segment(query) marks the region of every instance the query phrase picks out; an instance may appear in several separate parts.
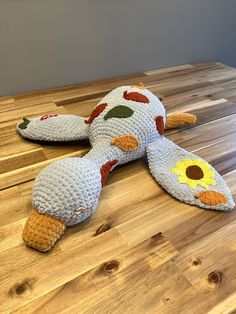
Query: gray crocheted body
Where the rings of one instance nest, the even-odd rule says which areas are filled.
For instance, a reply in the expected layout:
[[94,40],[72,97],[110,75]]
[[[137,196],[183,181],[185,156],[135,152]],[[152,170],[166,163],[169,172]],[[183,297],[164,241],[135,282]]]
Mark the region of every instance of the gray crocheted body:
[[159,99],[147,89],[128,86],[124,86],[115,89],[103,98],[87,120],[80,117],[69,115],[48,115],[30,120],[26,120],[17,126],[17,131],[24,137],[37,140],[58,141],[68,141],[89,138],[92,148],[83,158],[68,158],[53,163],[44,169],[36,178],[33,190],[33,206],[39,213],[46,214],[61,220],[67,225],[74,225],[86,219],[96,208],[101,190],[108,174],[115,166],[129,162],[147,154],[150,171],[158,183],[169,193],[180,201],[208,209],[223,210],[230,210],[235,206],[229,189],[220,175],[214,168],[201,158],[187,152],[163,137],[163,131],[166,120],[166,113],[163,105]]

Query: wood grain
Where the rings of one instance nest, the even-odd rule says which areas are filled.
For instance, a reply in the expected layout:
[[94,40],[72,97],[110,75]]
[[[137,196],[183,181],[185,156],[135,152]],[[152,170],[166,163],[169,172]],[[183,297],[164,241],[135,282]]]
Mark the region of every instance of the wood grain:
[[100,203],[96,212],[91,218],[79,225],[68,230],[52,251],[45,254],[34,251],[24,246],[21,237],[22,230],[31,207],[31,192],[34,179],[41,169],[52,162],[62,158],[80,156],[88,150],[89,142],[60,143],[54,144],[26,141],[16,133],[15,126],[24,116],[31,117],[48,113],[64,113],[88,116],[98,101],[110,90],[120,85],[134,85],[141,82],[158,96],[162,98],[168,113],[178,111],[190,112],[199,116],[196,126],[178,129],[168,130],[166,136],[184,148],[210,161],[223,176],[231,189],[236,201],[236,69],[217,62],[209,61],[144,72],[121,77],[48,90],[8,96],[0,98],[0,279],[0,313],[169,313],[227,314],[236,312],[236,212],[224,213],[205,210],[178,202],[159,187],[148,171],[146,158],[115,168],[102,192]]

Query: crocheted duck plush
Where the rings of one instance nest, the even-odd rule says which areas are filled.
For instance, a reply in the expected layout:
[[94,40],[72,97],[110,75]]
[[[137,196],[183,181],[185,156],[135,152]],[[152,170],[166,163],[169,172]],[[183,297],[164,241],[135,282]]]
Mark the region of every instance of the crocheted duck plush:
[[141,84],[137,86],[122,86],[113,90],[103,98],[92,112],[88,119],[72,115],[60,115],[50,114],[29,120],[24,118],[22,123],[17,126],[17,130],[21,136],[29,139],[47,141],[66,141],[79,140],[88,138],[93,148],[82,158],[67,158],[55,162],[48,166],[40,172],[35,181],[32,200],[33,209],[30,214],[23,231],[23,241],[30,247],[43,252],[50,250],[63,233],[67,226],[78,224],[90,216],[96,209],[101,191],[111,170],[120,165],[147,155],[150,172],[156,180],[167,192],[180,201],[207,209],[222,210],[228,210],[233,209],[234,203],[229,189],[220,174],[208,163],[202,159],[184,150],[163,136],[164,129],[195,123],[196,117],[192,115],[177,113],[166,118],[166,112],[162,103],[158,98]]

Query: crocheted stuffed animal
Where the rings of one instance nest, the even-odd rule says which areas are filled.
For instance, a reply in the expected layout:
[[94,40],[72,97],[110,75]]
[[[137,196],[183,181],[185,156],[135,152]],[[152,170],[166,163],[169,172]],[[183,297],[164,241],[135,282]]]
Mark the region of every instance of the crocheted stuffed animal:
[[156,181],[169,193],[180,201],[208,209],[223,210],[230,210],[235,206],[229,189],[221,176],[209,163],[179,147],[163,136],[164,129],[186,124],[194,124],[196,119],[192,114],[174,114],[166,119],[166,112],[161,101],[141,84],[137,86],[125,86],[116,88],[104,97],[93,111],[88,119],[72,115],[60,115],[50,114],[29,120],[24,118],[24,121],[17,126],[17,130],[24,138],[46,141],[69,141],[89,138],[92,148],[83,158],[67,158],[55,162],[43,169],[37,177],[33,189],[33,209],[29,216],[23,231],[23,241],[30,247],[43,252],[50,250],[63,233],[66,227],[80,223],[90,216],[96,208],[101,191],[111,170],[120,165],[147,155],[149,168]]

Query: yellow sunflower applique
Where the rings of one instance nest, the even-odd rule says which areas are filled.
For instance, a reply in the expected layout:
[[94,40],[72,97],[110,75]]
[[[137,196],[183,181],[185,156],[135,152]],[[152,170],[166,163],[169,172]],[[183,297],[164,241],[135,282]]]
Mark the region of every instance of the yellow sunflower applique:
[[182,159],[182,161],[179,161],[175,163],[176,167],[172,169],[172,173],[178,175],[178,180],[180,183],[187,184],[190,188],[194,189],[199,185],[207,189],[209,185],[216,185],[216,181],[214,180],[215,174],[212,170],[210,164],[207,163],[200,159]]

